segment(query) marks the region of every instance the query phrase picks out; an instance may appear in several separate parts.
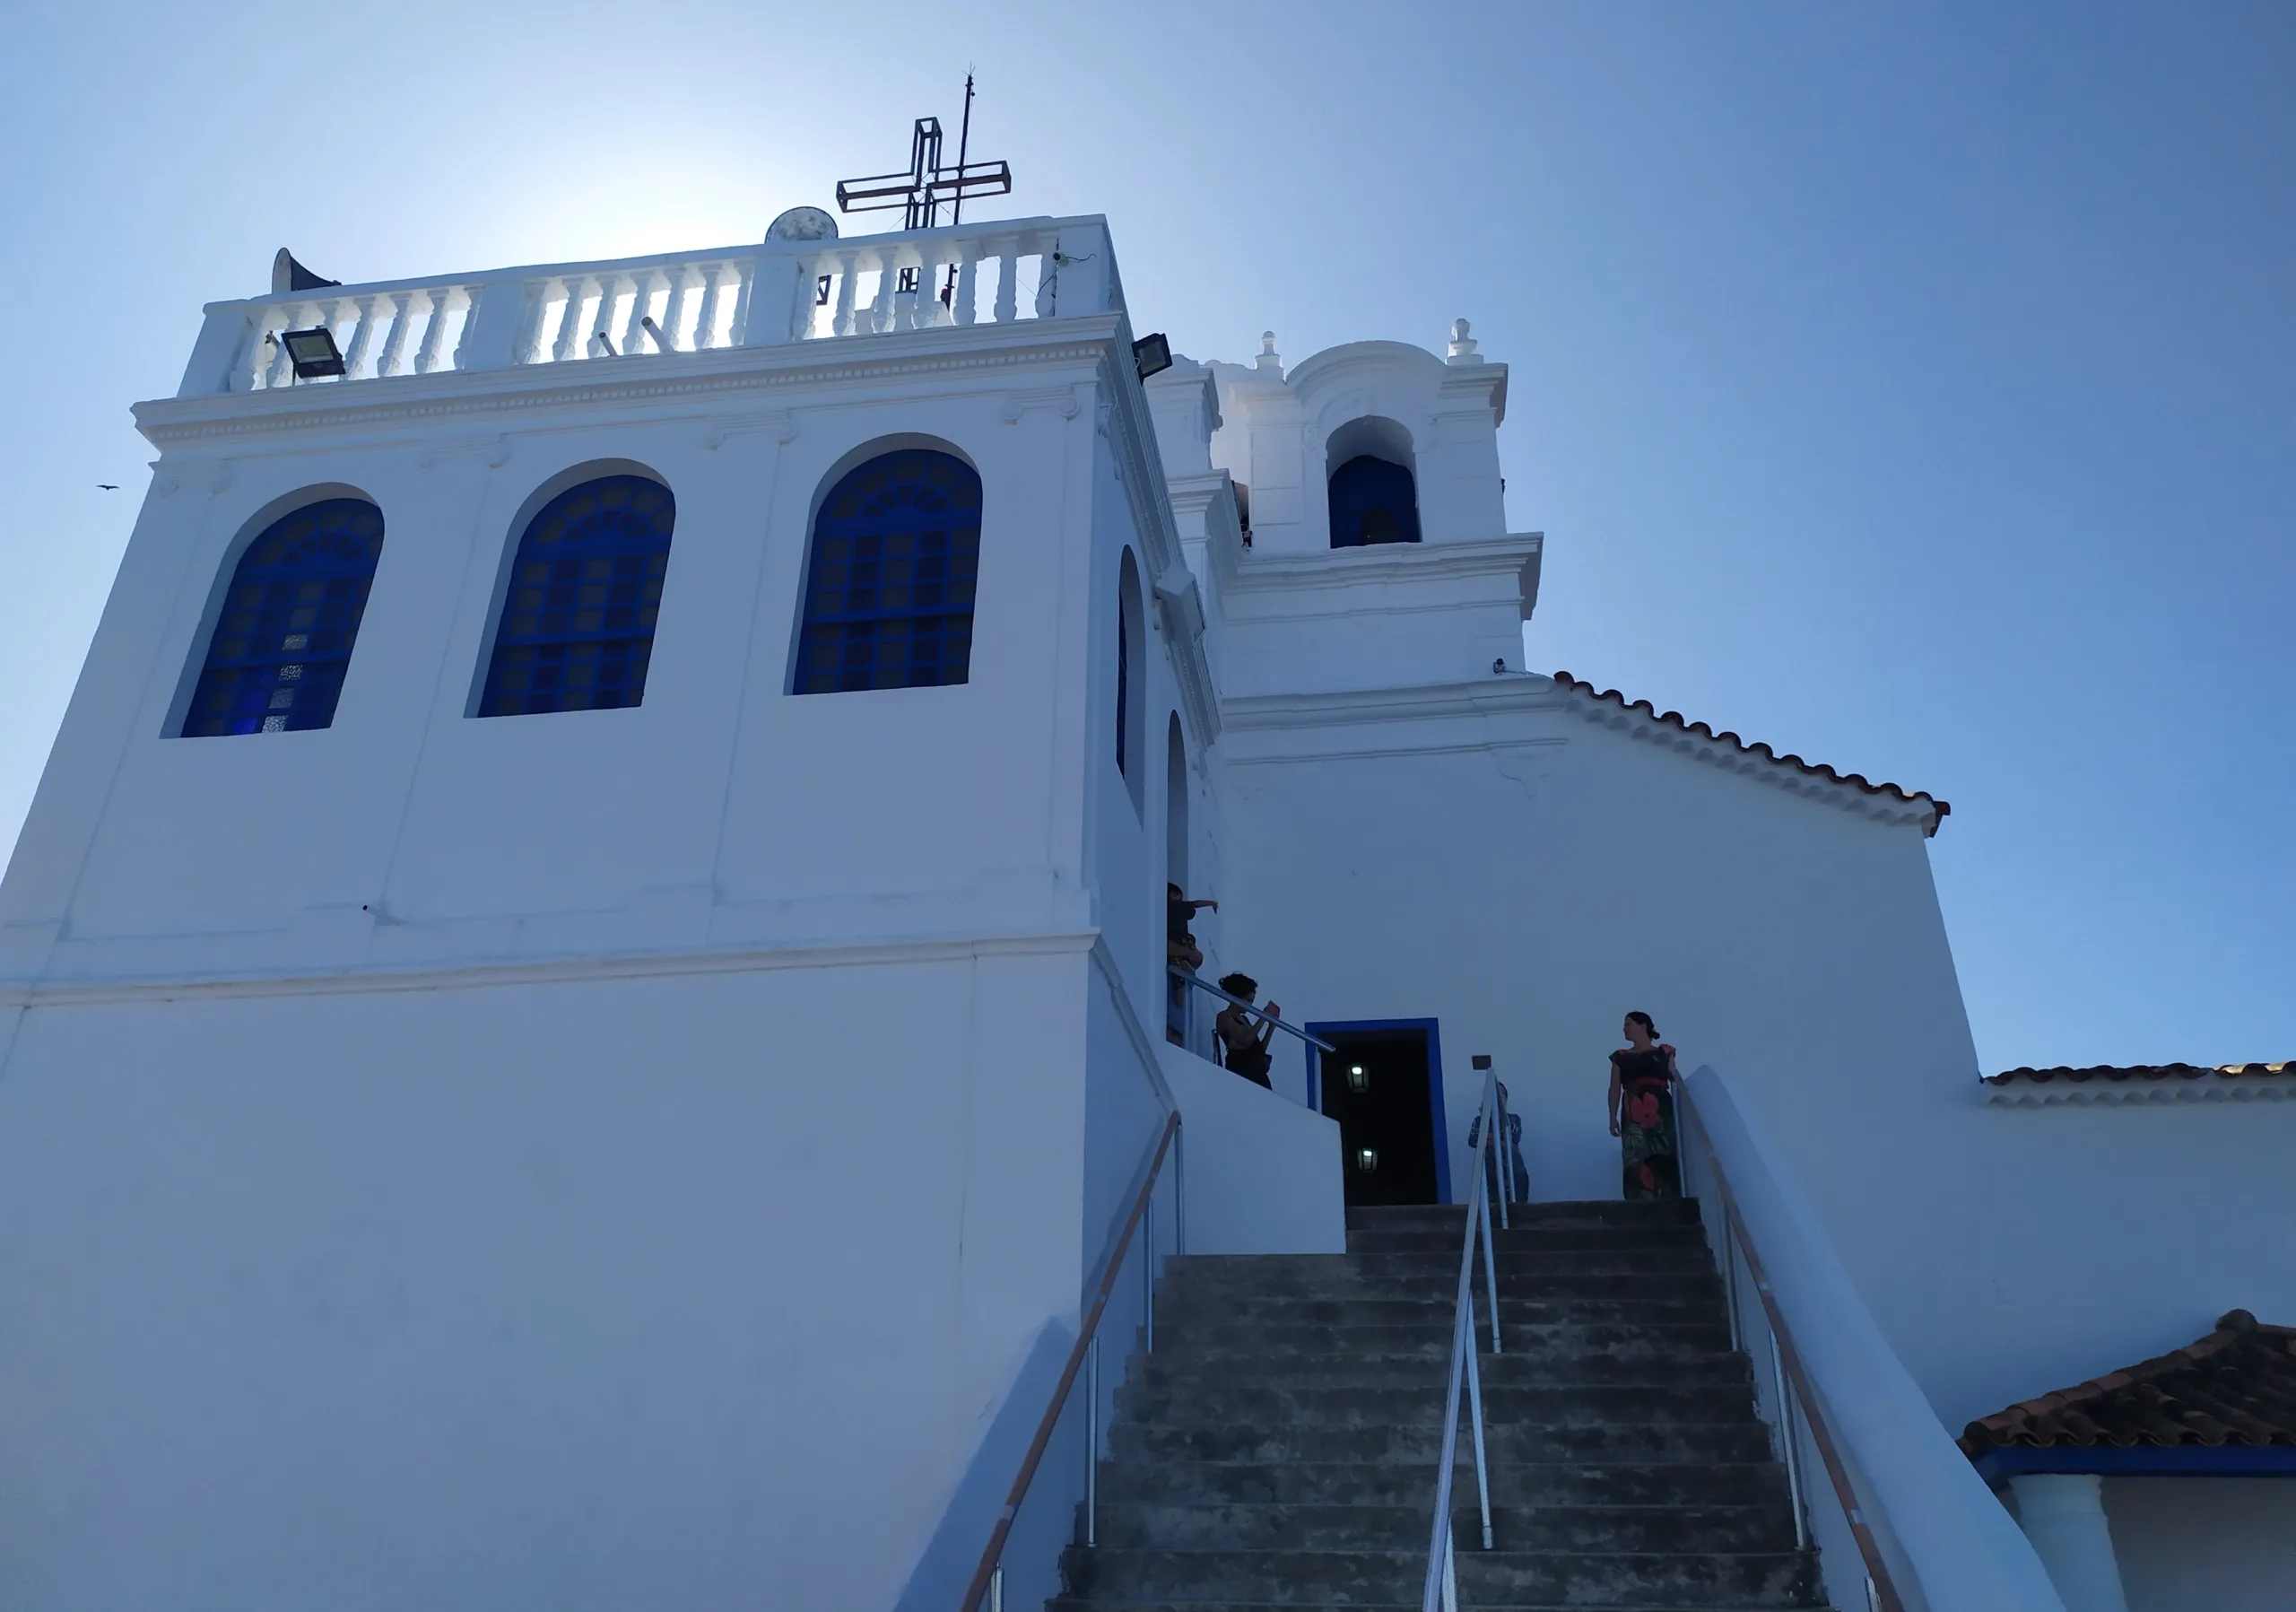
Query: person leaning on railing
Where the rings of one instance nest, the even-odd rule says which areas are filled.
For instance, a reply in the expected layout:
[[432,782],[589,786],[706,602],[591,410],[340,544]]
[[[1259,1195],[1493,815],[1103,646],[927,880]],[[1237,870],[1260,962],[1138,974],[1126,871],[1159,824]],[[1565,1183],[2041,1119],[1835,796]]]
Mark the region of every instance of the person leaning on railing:
[[[1281,1016],[1280,1006],[1272,1000],[1262,1009],[1255,1011],[1235,1003],[1229,1004],[1215,1018],[1214,1028],[1225,1054],[1226,1067],[1244,1077],[1272,1090],[1269,1071],[1273,1061],[1268,1048],[1275,1029],[1271,1021]],[[1219,981],[1221,989],[1248,1003],[1257,999],[1257,980],[1239,972],[1228,974]]]
[[1608,1100],[1611,1134],[1622,1138],[1622,1196],[1629,1199],[1678,1198],[1682,1196],[1673,1099],[1674,1083],[1679,1078],[1672,1046],[1657,1043],[1650,1015],[1636,1010],[1626,1015],[1622,1028],[1629,1045],[1612,1053]]
[[[1217,911],[1217,901],[1187,899],[1178,884],[1167,883],[1167,963],[1193,972],[1203,966],[1205,957],[1189,928],[1193,916],[1199,910]],[[1187,984],[1178,978],[1167,978],[1167,1039],[1175,1044],[1185,1044]]]

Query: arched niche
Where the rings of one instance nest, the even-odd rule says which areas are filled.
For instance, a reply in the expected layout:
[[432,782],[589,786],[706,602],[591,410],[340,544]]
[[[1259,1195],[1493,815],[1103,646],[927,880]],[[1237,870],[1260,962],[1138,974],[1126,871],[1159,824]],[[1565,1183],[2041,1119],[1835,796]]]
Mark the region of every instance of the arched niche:
[[1392,418],[1368,414],[1344,423],[1326,438],[1326,467],[1331,548],[1394,543],[1418,543],[1421,539],[1417,499],[1415,451],[1409,431]]

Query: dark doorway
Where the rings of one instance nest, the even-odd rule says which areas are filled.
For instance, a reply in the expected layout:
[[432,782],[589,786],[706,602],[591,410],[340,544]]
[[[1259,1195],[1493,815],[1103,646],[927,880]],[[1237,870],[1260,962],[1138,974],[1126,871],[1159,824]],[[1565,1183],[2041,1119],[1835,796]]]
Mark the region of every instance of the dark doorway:
[[1307,1028],[1337,1050],[1315,1053],[1318,1059],[1318,1107],[1340,1125],[1345,1202],[1352,1206],[1445,1203],[1449,1197],[1439,1076],[1439,1042],[1433,1019],[1311,1024]]

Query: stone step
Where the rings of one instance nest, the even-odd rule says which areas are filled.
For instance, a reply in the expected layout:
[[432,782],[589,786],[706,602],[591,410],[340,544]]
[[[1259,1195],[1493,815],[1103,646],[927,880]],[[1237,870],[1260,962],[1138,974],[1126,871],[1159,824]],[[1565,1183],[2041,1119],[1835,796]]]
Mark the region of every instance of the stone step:
[[[1422,1601],[1376,1603],[1288,1602],[1247,1599],[1141,1600],[1060,1596],[1045,1602],[1046,1612],[1421,1612]],[[1622,1605],[1605,1608],[1604,1612],[1758,1612],[1755,1608],[1674,1602],[1665,1605]],[[1579,1612],[1578,1608],[1555,1603],[1480,1601],[1468,1612]]]
[[[1695,1607],[1807,1608],[1816,1603],[1814,1564],[1805,1553],[1526,1553],[1460,1549],[1456,1559],[1461,1605],[1475,1608],[1494,1602],[1554,1602],[1582,1608],[1660,1603]],[[1405,1602],[1422,1589],[1426,1569],[1426,1549],[1177,1551],[1103,1547],[1071,1548],[1062,1558],[1063,1575],[1072,1594],[1150,1600],[1250,1597],[1278,1602]]]
[[[1373,1547],[1424,1550],[1430,1535],[1432,1474],[1419,1503],[1185,1503],[1103,1499],[1097,1521],[1100,1546],[1144,1549],[1321,1550]],[[1513,1552],[1702,1553],[1791,1552],[1796,1547],[1790,1519],[1776,1505],[1712,1507],[1633,1505],[1510,1506],[1493,1501],[1492,1525],[1497,1548]],[[1463,1542],[1480,1539],[1480,1514],[1470,1486],[1455,1513],[1455,1536]]]
[[[1492,1237],[1502,1254],[1563,1254],[1573,1250],[1607,1251],[1706,1250],[1706,1233],[1696,1226],[1518,1226],[1512,1232],[1492,1225]],[[1426,1259],[1445,1259],[1456,1271],[1465,1230],[1460,1225],[1446,1231],[1434,1226],[1397,1226],[1378,1231],[1349,1231],[1349,1254],[1416,1254]]]
[[[1317,1377],[1291,1382],[1176,1379],[1152,1374],[1125,1382],[1117,1394],[1118,1414],[1168,1426],[1220,1426],[1238,1428],[1440,1425],[1448,1381],[1431,1375],[1422,1383],[1332,1385]],[[1652,1385],[1539,1387],[1485,1380],[1482,1393],[1487,1426],[1559,1428],[1635,1423],[1700,1425],[1740,1424],[1749,1417],[1752,1399],[1750,1379],[1744,1387]]]
[[[1434,1338],[1415,1349],[1372,1349],[1353,1343],[1327,1352],[1206,1349],[1160,1329],[1156,1354],[1133,1355],[1129,1372],[1132,1381],[1204,1385],[1313,1383],[1334,1388],[1446,1383],[1451,1354],[1448,1338]],[[1500,1355],[1478,1351],[1478,1371],[1484,1384],[1535,1387],[1690,1387],[1734,1389],[1750,1396],[1752,1379],[1746,1356],[1725,1351],[1674,1352],[1660,1355],[1539,1350],[1516,1338]]]
[[[1551,1200],[1508,1206],[1508,1219],[1516,1225],[1572,1224],[1700,1224],[1697,1200],[1637,1201],[1610,1200]],[[1467,1205],[1355,1207],[1344,1211],[1349,1230],[1432,1226],[1463,1228]]]
[[[1446,1306],[1431,1309],[1414,1324],[1326,1324],[1233,1321],[1203,1311],[1175,1316],[1159,1306],[1157,1339],[1158,1354],[1325,1363],[1358,1359],[1448,1359],[1451,1349],[1451,1314]],[[1478,1351],[1486,1361],[1519,1355],[1555,1362],[1593,1357],[1612,1360],[1688,1361],[1728,1355],[1732,1348],[1727,1324],[1720,1320],[1626,1325],[1613,1321],[1511,1321],[1502,1303],[1501,1331],[1506,1355],[1491,1356],[1487,1326],[1478,1307]]]
[[[1352,1250],[1343,1254],[1305,1254],[1248,1257],[1209,1255],[1174,1256],[1166,1261],[1159,1286],[1173,1284],[1258,1287],[1273,1282],[1319,1279],[1407,1278],[1456,1291],[1458,1261],[1456,1250],[1435,1253]],[[1497,1264],[1502,1287],[1511,1277],[1530,1280],[1580,1274],[1648,1273],[1655,1275],[1715,1272],[1714,1258],[1702,1243],[1692,1242],[1674,1247],[1518,1249],[1500,1247]],[[1474,1268],[1475,1280],[1482,1280],[1483,1262],[1479,1254]]]
[[[1226,1310],[1242,1316],[1301,1299],[1335,1303],[1355,1300],[1439,1303],[1447,1313],[1456,1306],[1456,1287],[1451,1277],[1437,1283],[1403,1274],[1336,1269],[1271,1272],[1255,1282],[1231,1278],[1167,1279],[1158,1287],[1158,1311]],[[1502,1272],[1500,1286],[1502,1320],[1509,1306],[1529,1303],[1643,1303],[1663,1302],[1701,1305],[1706,1315],[1718,1315],[1722,1294],[1719,1277],[1709,1268],[1656,1271],[1636,1268],[1529,1274]],[[1478,1308],[1485,1300],[1477,1291]]]
[[[1160,1337],[1166,1328],[1208,1322],[1252,1327],[1296,1327],[1417,1326],[1435,1329],[1447,1336],[1456,1319],[1456,1295],[1406,1292],[1336,1294],[1297,1292],[1179,1294],[1168,1288],[1158,1291],[1157,1311]],[[1725,1326],[1718,1293],[1657,1296],[1645,1289],[1613,1296],[1560,1297],[1500,1296],[1500,1313],[1503,1334],[1518,1327],[1610,1326]]]
[[[1199,1460],[1165,1465],[1121,1460],[1103,1462],[1099,1489],[1106,1503],[1407,1505],[1424,1512],[1433,1501],[1436,1460],[1431,1454],[1425,1462],[1380,1461],[1352,1462]],[[1493,1503],[1518,1506],[1601,1505],[1713,1507],[1768,1506],[1790,1525],[1784,1469],[1767,1458],[1743,1463],[1636,1464],[1496,1463],[1490,1469]],[[1454,1483],[1472,1494],[1472,1450],[1461,1447]]]
[[[1248,1426],[1177,1425],[1119,1416],[1109,1430],[1111,1456],[1123,1461],[1402,1462],[1433,1468],[1442,1446],[1439,1416],[1408,1425]],[[1749,1415],[1733,1422],[1651,1422],[1539,1425],[1495,1423],[1486,1429],[1486,1452],[1492,1462],[1677,1464],[1712,1461],[1752,1464],[1770,1459],[1769,1430]]]

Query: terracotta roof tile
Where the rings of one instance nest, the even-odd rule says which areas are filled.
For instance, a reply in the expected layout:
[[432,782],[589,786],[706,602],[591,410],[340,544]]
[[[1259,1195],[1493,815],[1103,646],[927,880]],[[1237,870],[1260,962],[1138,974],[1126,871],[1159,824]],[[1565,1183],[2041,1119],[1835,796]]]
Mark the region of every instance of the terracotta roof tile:
[[1734,732],[1715,729],[1704,722],[1690,722],[1676,711],[1659,712],[1647,699],[1630,703],[1617,689],[1598,691],[1594,684],[1578,678],[1566,670],[1553,673],[1554,681],[1567,689],[1639,713],[1696,736],[1735,746],[1737,751],[1836,783],[1853,786],[1867,794],[1890,797],[1911,805],[1927,806],[1924,832],[1932,837],[1951,809],[1949,803],[1919,791],[1909,791],[1893,782],[1874,783],[1859,774],[1841,772],[1829,765],[1808,762],[1795,754],[1780,754],[1766,743],[1745,741]]
[[2076,1449],[2196,1446],[2296,1447],[2296,1329],[2263,1324],[2244,1309],[2220,1317],[2215,1330],[2184,1348],[2067,1389],[2048,1393],[1970,1423],[1958,1442],[1973,1460],[1989,1451],[2017,1448]]
[[2081,1067],[2060,1066],[2045,1068],[2024,1067],[1982,1077],[1988,1085],[2004,1086],[2018,1083],[2045,1084],[2054,1081],[2075,1083],[2186,1080],[2216,1080],[2248,1077],[2296,1077],[2296,1063],[2284,1061],[2276,1063],[2257,1062],[2222,1066],[2196,1066],[2185,1063],[2148,1066],[2095,1066]]

